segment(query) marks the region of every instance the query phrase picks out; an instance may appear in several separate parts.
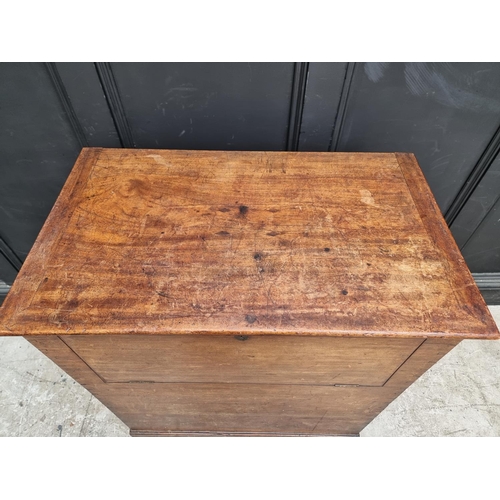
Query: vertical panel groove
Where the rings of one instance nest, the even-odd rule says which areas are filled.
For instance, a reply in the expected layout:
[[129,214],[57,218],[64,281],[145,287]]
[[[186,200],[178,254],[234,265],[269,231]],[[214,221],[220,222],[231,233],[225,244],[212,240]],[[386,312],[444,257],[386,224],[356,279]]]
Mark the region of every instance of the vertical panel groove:
[[347,62],[346,71],[344,82],[341,93],[337,116],[335,120],[331,142],[328,150],[331,152],[337,150],[343,127],[345,119],[348,101],[356,63],[354,62]]
[[83,129],[74,110],[70,100],[56,66],[55,63],[49,63],[48,61],[45,65],[61,103],[77,138],[81,147],[87,147],[89,144],[87,138]]
[[110,63],[104,62],[95,62],[95,66],[112,117],[121,143],[122,147],[127,148],[132,148],[136,147],[133,138],[132,132],[127,119],[112,70]]
[[465,249],[475,234],[483,225],[487,219],[491,211],[495,209],[496,205],[500,198],[500,193],[497,197],[478,224],[476,226],[467,239],[460,248],[461,252],[464,252]]
[[288,131],[287,144],[286,149],[289,151],[298,151],[300,131],[304,106],[307,83],[308,71],[309,63],[295,63],[291,97]]
[[22,261],[17,255],[3,239],[0,235],[0,252],[12,266],[17,271],[19,271],[22,265]]
[[[467,202],[475,189],[478,185],[490,167],[500,150],[500,127],[496,132],[467,179],[463,185],[447,211],[445,217],[447,224],[451,225]],[[471,235],[472,236],[479,226],[480,222],[474,230]],[[462,248],[468,243],[466,242]]]

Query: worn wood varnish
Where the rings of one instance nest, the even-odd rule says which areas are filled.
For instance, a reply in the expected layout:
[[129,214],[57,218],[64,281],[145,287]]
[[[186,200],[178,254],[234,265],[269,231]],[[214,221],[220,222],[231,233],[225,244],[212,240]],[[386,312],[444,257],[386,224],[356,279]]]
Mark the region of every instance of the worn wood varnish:
[[494,339],[500,335],[447,227],[412,154],[242,152],[87,149],[83,150],[0,312],[0,335],[23,335],[99,398],[130,426],[133,434],[155,435],[218,434],[255,435],[356,434],[393,399],[463,338]]

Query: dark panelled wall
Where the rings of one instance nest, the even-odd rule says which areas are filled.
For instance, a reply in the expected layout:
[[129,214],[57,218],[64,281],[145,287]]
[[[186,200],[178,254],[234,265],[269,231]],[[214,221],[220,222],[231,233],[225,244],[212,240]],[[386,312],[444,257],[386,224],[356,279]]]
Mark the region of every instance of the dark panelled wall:
[[361,151],[414,152],[471,270],[489,303],[500,303],[500,86],[500,64],[494,63],[47,63],[2,63],[0,69],[0,280],[12,283],[54,202],[82,146],[242,150]]
[[113,75],[131,140],[129,147],[176,149],[269,150],[286,150],[288,118],[292,88],[294,64],[223,64],[219,63],[181,64],[120,64],[111,64]]
[[8,283],[12,282],[21,264],[31,247],[61,188],[81,147],[46,65],[42,64],[9,64],[0,64],[0,252],[0,279]]

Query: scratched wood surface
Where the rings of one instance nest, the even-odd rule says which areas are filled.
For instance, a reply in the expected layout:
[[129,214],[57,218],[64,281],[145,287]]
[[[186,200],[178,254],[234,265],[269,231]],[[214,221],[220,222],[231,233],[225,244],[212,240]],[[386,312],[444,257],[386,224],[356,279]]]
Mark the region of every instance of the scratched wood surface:
[[244,152],[84,149],[0,312],[0,335],[78,334],[239,334],[412,337],[498,338],[498,330],[437,208],[413,155],[400,154]]

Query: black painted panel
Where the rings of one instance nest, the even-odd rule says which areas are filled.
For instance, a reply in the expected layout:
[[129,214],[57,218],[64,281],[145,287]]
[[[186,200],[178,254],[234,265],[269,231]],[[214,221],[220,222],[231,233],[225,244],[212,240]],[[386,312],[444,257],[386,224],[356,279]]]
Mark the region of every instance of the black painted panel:
[[357,64],[350,92],[346,116],[339,144],[338,151],[394,151],[415,153],[440,207],[443,212],[447,209],[480,157],[500,124],[500,65],[492,63],[367,63]]
[[[93,63],[55,63],[51,77],[44,63],[5,63],[0,65],[0,232],[8,247],[22,260],[28,252],[55,200],[80,150],[75,127],[90,146],[119,147],[120,142],[110,106],[119,120],[123,137],[129,133],[128,124],[137,147],[199,149],[282,150],[286,148],[290,116],[294,63],[139,63],[116,63],[104,65],[99,75]],[[356,63],[352,81],[346,63],[310,63],[303,110],[295,109],[295,115],[301,117],[299,151],[328,151],[333,135],[339,133],[338,150],[359,151],[408,151],[415,152],[442,210],[447,209],[483,153],[500,124],[500,63]],[[500,271],[500,230],[498,226],[500,187],[500,155],[493,163],[453,223],[452,231],[471,269],[476,272]],[[3,254],[0,258],[0,280],[11,282],[15,273]],[[346,102],[346,89],[350,89],[343,121],[337,116]],[[103,75],[108,79],[106,89],[101,86]],[[59,94],[54,85],[54,77],[59,83]]]
[[462,253],[468,265],[472,272],[480,273],[493,272],[500,272],[500,198],[494,206],[483,220],[479,227],[462,250]]
[[140,148],[219,149],[226,150],[284,150],[286,145],[294,67],[292,63],[112,63],[112,69],[135,144]]
[[484,176],[455,220],[451,227],[452,232],[460,248],[463,247],[500,196],[500,156],[497,157]]
[[17,274],[18,270],[21,270],[22,262],[14,252],[8,245],[4,239],[0,236],[0,283],[5,282],[11,285]]
[[56,66],[78,120],[84,132],[90,147],[121,147],[119,139],[95,67],[93,63],[56,63]]
[[80,147],[72,129],[44,64],[40,63],[1,63],[0,68],[0,122],[1,126],[0,143],[0,232],[5,241],[21,260],[25,258],[54,203],[80,151]]
[[338,110],[342,88],[346,72],[347,63],[310,63],[300,135],[299,146],[299,151],[328,151],[331,141]]
[[12,284],[14,280],[17,275],[17,271],[0,251],[0,280],[8,284]]

